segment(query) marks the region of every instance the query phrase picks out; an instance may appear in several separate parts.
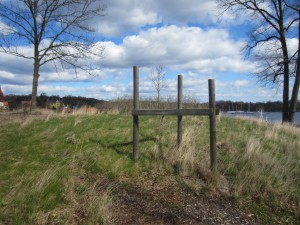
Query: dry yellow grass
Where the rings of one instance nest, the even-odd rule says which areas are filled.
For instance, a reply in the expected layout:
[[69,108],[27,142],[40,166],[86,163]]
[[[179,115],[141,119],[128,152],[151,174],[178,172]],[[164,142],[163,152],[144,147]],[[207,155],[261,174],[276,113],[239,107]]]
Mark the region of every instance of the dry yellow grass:
[[[168,117],[163,120],[157,117],[141,118],[140,160],[134,163],[131,157],[132,117],[122,115],[109,115],[87,116],[84,109],[76,115],[67,116],[57,113],[40,115],[42,119],[41,123],[36,123],[28,130],[27,126],[33,121],[24,119],[21,126],[8,126],[2,129],[6,136],[2,142],[10,138],[11,142],[6,142],[5,149],[13,149],[2,155],[8,159],[2,163],[7,167],[5,176],[15,182],[8,194],[4,196],[4,200],[8,202],[7,211],[2,215],[22,215],[30,225],[32,220],[38,224],[79,224],[84,221],[88,224],[112,224],[111,215],[113,188],[111,184],[107,184],[107,175],[111,179],[139,177],[141,172],[163,174],[161,180],[168,176],[174,176],[192,190],[199,194],[209,190],[214,194],[222,194],[255,199],[257,196],[269,204],[269,199],[284,206],[291,205],[297,210],[300,206],[295,206],[294,201],[299,198],[299,151],[299,128],[283,125],[273,125],[248,119],[244,120],[225,118],[220,118],[217,123],[218,172],[213,175],[210,171],[208,117],[184,117],[183,140],[181,147],[177,149],[176,119]],[[15,209],[10,203],[11,199],[22,204]],[[51,203],[56,194],[59,198],[53,206],[43,205]],[[26,208],[30,205],[30,218],[26,217]],[[27,168],[22,170],[23,175],[17,176],[18,172],[17,168]],[[17,132],[21,140],[16,139],[12,132]],[[60,115],[63,119],[50,119]],[[18,182],[11,178],[18,177]],[[19,145],[10,144],[17,141]],[[12,210],[20,210],[17,212],[9,212]],[[59,192],[64,189],[63,195]],[[20,155],[20,159],[14,160]]]

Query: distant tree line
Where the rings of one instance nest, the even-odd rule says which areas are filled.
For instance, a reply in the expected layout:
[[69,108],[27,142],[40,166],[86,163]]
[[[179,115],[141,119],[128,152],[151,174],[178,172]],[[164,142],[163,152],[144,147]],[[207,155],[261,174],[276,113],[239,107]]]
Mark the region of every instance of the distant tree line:
[[[104,102],[104,100],[100,100],[93,98],[89,98],[78,96],[71,96],[71,95],[63,97],[60,98],[57,94],[57,96],[49,96],[43,93],[39,96],[37,96],[37,106],[43,108],[47,107],[46,106],[47,100],[51,97],[56,97],[60,99],[64,104],[65,106],[74,107],[90,106],[94,106],[100,103]],[[30,101],[31,99],[31,95],[5,95],[4,100],[9,102],[9,105],[10,109],[16,109],[21,108],[21,102],[24,101]]]
[[[216,104],[219,109],[223,111],[258,111],[262,110],[268,112],[281,112],[282,108],[282,102],[280,101],[257,102],[253,103],[254,102],[243,102],[223,101],[218,101]],[[300,112],[300,106],[298,103],[297,111]]]
[[[129,98],[110,101],[106,101],[93,98],[88,98],[80,96],[73,96],[71,95],[62,97],[56,96],[49,96],[43,92],[41,95],[37,97],[37,106],[41,108],[46,108],[47,100],[51,97],[57,97],[62,101],[64,105],[72,108],[76,107],[79,108],[85,106],[90,106],[98,108],[103,108],[107,107],[109,108],[113,107],[118,108],[122,106],[126,105],[126,111],[131,110],[132,101]],[[216,106],[222,111],[258,111],[262,110],[268,112],[281,112],[282,106],[282,101],[254,102],[244,102],[240,101],[236,102],[232,101],[217,101]],[[4,97],[4,101],[8,101],[10,109],[16,109],[21,108],[21,101],[31,101],[31,95],[7,95]],[[300,104],[298,104],[297,111],[300,112]],[[206,103],[199,103],[205,107]],[[189,107],[198,107],[196,106],[186,106]],[[170,106],[166,107],[170,109]],[[153,108],[154,106],[150,107]]]

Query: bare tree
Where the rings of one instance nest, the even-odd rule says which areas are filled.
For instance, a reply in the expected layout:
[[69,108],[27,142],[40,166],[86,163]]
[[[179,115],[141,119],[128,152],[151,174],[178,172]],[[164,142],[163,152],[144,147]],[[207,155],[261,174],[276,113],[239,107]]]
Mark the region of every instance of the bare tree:
[[157,101],[159,104],[160,100],[160,95],[161,91],[165,86],[165,82],[164,84],[166,74],[165,70],[165,66],[162,64],[158,64],[153,67],[152,68],[149,75],[149,79],[151,80],[152,84],[155,89],[157,93]]
[[[91,72],[92,67],[83,61],[92,54],[102,54],[104,49],[100,46],[93,46],[93,42],[91,34],[93,30],[88,24],[91,18],[104,14],[105,7],[99,4],[99,0],[12,0],[8,1],[4,0],[0,0],[0,20],[2,24],[2,30],[0,33],[0,51],[12,55],[28,59],[33,60],[33,72],[32,95],[31,107],[35,109],[37,100],[36,101],[40,68],[48,62],[53,62],[56,69],[58,65],[66,69],[73,68],[77,74],[77,70],[82,70],[87,72]],[[29,46],[33,48],[33,54],[29,55],[24,53],[21,46]]]
[[292,94],[290,103],[289,120],[292,124],[293,123],[295,119],[295,115],[297,106],[297,101],[299,93],[300,79],[300,2],[294,1],[296,2],[290,3],[289,4],[286,0],[285,3],[287,6],[288,7],[295,12],[297,20],[298,20],[298,45],[297,52],[294,54],[295,58],[295,79]]
[[[298,72],[299,74],[299,66],[295,66],[297,61],[299,61],[299,49],[295,52],[290,53],[288,48],[287,42],[288,38],[299,36],[299,32],[296,28],[300,17],[299,10],[299,4],[298,0],[217,0],[220,8],[224,10],[223,12],[230,10],[238,14],[240,12],[244,13],[247,12],[256,22],[252,30],[249,30],[249,41],[246,49],[248,54],[254,56],[254,59],[260,64],[256,74],[259,80],[266,84],[272,83],[275,84],[283,83],[283,96],[282,119],[283,122],[294,122],[294,118],[296,106],[299,89]],[[293,88],[293,95],[289,106],[289,94],[291,77],[296,76]],[[300,40],[298,37],[298,43]]]

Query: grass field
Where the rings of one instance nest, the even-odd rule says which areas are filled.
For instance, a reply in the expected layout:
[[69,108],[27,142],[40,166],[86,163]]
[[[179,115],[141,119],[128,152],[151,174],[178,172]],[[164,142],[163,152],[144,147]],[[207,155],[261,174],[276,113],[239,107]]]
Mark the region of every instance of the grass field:
[[[0,224],[110,224],[117,223],[115,219],[114,200],[123,189],[130,190],[133,184],[153,182],[163,185],[170,178],[174,184],[195,196],[213,195],[228,198],[255,216],[257,223],[266,224],[299,224],[300,218],[300,129],[286,125],[270,125],[263,122],[220,117],[217,124],[218,172],[212,174],[209,169],[209,138],[208,119],[204,117],[183,117],[183,143],[180,149],[176,149],[176,117],[141,117],[140,122],[140,145],[139,160],[135,162],[132,158],[132,119],[131,115],[107,114],[100,115],[88,115],[48,116],[37,118],[27,116],[15,123],[7,123],[0,125]],[[179,207],[180,202],[173,200],[170,207]]]

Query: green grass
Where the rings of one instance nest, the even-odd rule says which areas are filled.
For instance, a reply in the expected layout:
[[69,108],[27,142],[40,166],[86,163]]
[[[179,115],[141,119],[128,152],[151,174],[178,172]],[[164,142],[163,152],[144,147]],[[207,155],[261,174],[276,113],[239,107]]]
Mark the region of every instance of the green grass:
[[267,224],[279,216],[284,224],[295,223],[299,219],[300,185],[300,129],[284,126],[272,126],[254,121],[223,118],[217,122],[218,172],[216,176],[209,171],[209,140],[208,119],[204,117],[183,117],[184,131],[182,148],[176,150],[176,117],[165,117],[161,124],[161,117],[140,117],[139,160],[135,162],[132,158],[132,117],[128,115],[111,115],[105,114],[90,116],[81,115],[53,118],[42,120],[25,121],[21,124],[8,124],[0,126],[0,224],[70,224],[74,219],[74,214],[81,210],[84,215],[81,224],[109,224],[110,219],[109,210],[110,198],[113,191],[109,188],[99,188],[99,183],[109,183],[119,179],[132,179],[137,180],[145,173],[159,173],[178,175],[178,185],[185,186],[192,191],[198,188],[184,182],[185,177],[195,177],[206,181],[207,185],[203,192],[219,192],[221,177],[227,180],[229,192],[225,194],[235,197],[241,204],[254,212],[262,222]]

